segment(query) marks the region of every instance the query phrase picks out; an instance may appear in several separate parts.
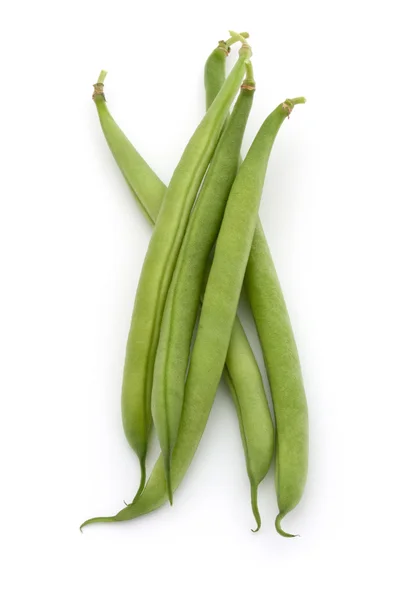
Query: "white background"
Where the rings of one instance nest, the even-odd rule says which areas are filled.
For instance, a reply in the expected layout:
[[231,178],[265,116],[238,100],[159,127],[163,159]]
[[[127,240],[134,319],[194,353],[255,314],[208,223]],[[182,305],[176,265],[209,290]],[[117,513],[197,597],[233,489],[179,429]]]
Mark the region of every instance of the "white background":
[[[294,3],[237,0],[185,1],[55,2],[11,2],[1,13],[0,248],[1,273],[0,350],[1,569],[0,596],[5,599],[210,598],[415,598],[417,411],[417,321],[416,44],[412,2],[301,0]],[[222,384],[202,444],[172,507],[127,524],[90,527],[81,535],[77,527],[87,516],[116,513],[135,492],[139,474],[136,459],[124,439],[120,416],[120,388],[125,344],[135,289],[150,233],[106,147],[91,98],[92,86],[102,68],[109,70],[105,91],[115,119],[166,183],[204,111],[202,67],[207,56],[229,28],[250,31],[258,89],[244,145],[245,152],[265,116],[284,98],[305,94],[309,103],[296,108],[281,130],[270,163],[261,212],[296,333],[308,394],[311,425],[311,471],[304,499],[284,525],[302,536],[291,541],[278,537],[273,527],[276,510],[272,474],[259,489],[263,528],[254,536],[245,468],[234,408]]]

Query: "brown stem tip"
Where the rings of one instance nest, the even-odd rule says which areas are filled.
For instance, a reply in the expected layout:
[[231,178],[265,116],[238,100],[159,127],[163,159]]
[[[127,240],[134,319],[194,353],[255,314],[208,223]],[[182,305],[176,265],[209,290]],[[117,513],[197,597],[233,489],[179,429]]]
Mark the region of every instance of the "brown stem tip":
[[95,97],[102,96],[103,98],[103,100],[105,100],[104,89],[104,84],[102,83],[97,83],[93,85],[94,89],[94,91],[92,97],[94,101],[97,98]]
[[288,99],[283,103],[282,104],[282,108],[287,112],[288,118],[289,118],[292,111],[295,105],[300,104],[304,104],[307,100],[303,97],[295,97],[297,98]]
[[231,49],[227,42],[223,41],[225,40],[220,40],[218,43],[218,49],[223,51],[227,57],[230,53]]

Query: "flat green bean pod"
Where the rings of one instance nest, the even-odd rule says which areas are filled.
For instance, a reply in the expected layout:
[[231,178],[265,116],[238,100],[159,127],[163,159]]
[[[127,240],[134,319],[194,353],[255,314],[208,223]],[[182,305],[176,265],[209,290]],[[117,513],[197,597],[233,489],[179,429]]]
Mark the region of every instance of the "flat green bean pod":
[[[258,486],[268,472],[273,455],[275,431],[258,365],[252,353],[242,351],[249,343],[243,328],[238,318],[236,317],[231,336],[224,373],[234,402],[238,418],[243,448],[245,453],[246,467],[250,483],[252,509],[257,525],[254,531],[258,531],[261,525],[261,519],[258,507],[257,496]],[[214,51],[207,60],[205,71],[205,84],[207,108],[217,93],[223,75],[224,80],[224,53],[218,53]]]
[[248,62],[247,68],[251,75],[244,82],[230,118],[218,144],[190,219],[178,259],[165,305],[155,364],[152,395],[152,414],[165,464],[169,500],[172,505],[172,490],[170,472],[172,451],[177,437],[183,402],[185,381],[193,333],[197,317],[201,291],[203,287],[206,264],[220,227],[227,199],[238,169],[241,143],[253,100],[255,84],[252,78],[251,66]]

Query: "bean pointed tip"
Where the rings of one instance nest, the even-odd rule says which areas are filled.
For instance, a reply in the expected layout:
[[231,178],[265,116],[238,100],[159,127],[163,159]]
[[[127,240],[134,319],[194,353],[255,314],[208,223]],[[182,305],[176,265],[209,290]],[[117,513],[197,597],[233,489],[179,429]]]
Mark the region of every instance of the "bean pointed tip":
[[115,517],[96,517],[87,520],[82,523],[80,527],[80,530],[83,534],[83,528],[91,524],[98,523],[113,522],[116,520]]
[[251,483],[251,502],[253,515],[255,519],[257,525],[255,529],[251,529],[252,532],[255,533],[259,531],[261,527],[261,519],[258,506],[257,499],[257,488],[258,486],[252,482]]
[[168,472],[167,473],[167,490],[169,502],[172,507],[173,505],[173,493],[171,479],[171,475],[170,471]]
[[279,513],[277,517],[276,516],[275,525],[276,530],[282,537],[289,538],[295,538],[300,536],[297,534],[291,534],[286,532],[282,529],[281,524],[282,519],[286,516],[286,513]]

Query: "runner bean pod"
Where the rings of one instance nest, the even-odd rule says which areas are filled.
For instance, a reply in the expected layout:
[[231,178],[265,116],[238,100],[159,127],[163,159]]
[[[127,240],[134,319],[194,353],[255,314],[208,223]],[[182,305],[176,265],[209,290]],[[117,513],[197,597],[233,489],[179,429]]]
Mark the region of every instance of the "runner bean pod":
[[[243,327],[236,316],[231,336],[224,373],[236,408],[249,481],[251,489],[251,505],[257,526],[254,531],[258,531],[261,525],[261,519],[258,507],[257,496],[258,486],[268,472],[273,454],[275,432],[258,364],[251,353],[238,351],[249,344]],[[207,102],[217,94],[222,72],[224,77],[224,71],[218,57],[212,53],[206,64],[206,69],[212,74],[211,78],[205,77],[206,97]],[[208,70],[207,63],[212,63]]]

